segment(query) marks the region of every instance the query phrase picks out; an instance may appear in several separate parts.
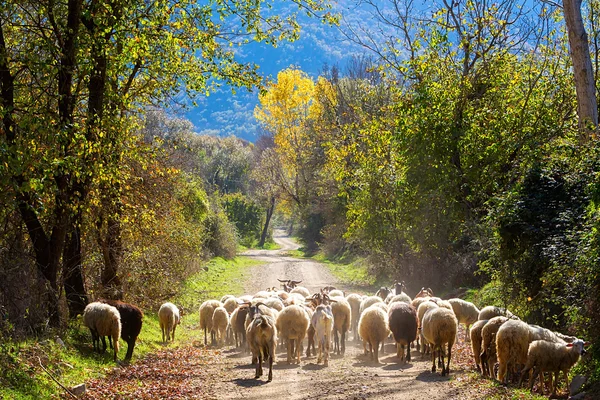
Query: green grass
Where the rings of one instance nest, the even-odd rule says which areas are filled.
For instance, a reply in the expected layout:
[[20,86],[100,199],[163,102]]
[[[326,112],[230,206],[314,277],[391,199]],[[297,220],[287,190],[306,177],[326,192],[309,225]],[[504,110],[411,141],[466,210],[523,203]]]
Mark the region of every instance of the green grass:
[[[83,325],[80,317],[70,323],[68,330],[60,335],[65,345],[59,345],[52,334],[49,339],[29,340],[20,342],[0,341],[0,399],[47,399],[58,398],[63,391],[39,366],[38,357],[53,376],[68,388],[95,378],[103,377],[115,367],[110,350],[103,354],[99,354],[93,351],[90,333]],[[143,326],[133,354],[132,363],[150,353],[155,352],[166,347],[171,348],[188,345],[195,341],[199,341],[201,334],[198,328],[198,315],[197,310],[202,301],[211,298],[218,298],[227,293],[242,293],[243,289],[242,284],[250,273],[253,266],[261,263],[244,257],[238,257],[233,260],[215,258],[205,265],[204,270],[191,276],[182,286],[180,292],[172,301],[186,310],[182,318],[181,326],[177,328],[175,342],[163,344],[156,310],[145,310]],[[128,345],[121,340],[120,345],[119,357],[122,361]]]

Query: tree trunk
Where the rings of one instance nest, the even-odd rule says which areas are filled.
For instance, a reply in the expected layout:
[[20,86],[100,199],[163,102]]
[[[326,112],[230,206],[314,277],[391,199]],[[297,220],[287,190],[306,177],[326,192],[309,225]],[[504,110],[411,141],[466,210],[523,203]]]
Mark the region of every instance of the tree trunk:
[[69,313],[70,318],[74,318],[78,315],[83,314],[85,307],[88,303],[88,300],[85,288],[82,266],[81,239],[81,231],[78,225],[79,221],[74,221],[71,229],[66,239],[66,243],[63,255],[63,278],[64,286]]
[[275,196],[271,196],[270,200],[270,204],[267,210],[267,213],[264,227],[261,236],[258,246],[259,247],[263,247],[265,243],[271,218],[274,211],[275,203]]
[[120,279],[118,275],[120,262],[123,254],[121,234],[120,217],[120,207],[116,206],[118,211],[114,212],[114,208],[105,204],[103,213],[110,209],[109,215],[106,220],[106,225],[104,228],[102,222],[103,218],[100,218],[98,226],[98,241],[102,251],[104,262],[104,266],[101,275],[101,281],[103,288],[103,296],[111,299],[122,300],[123,296]]
[[590,134],[595,131],[598,123],[598,115],[596,93],[592,64],[589,49],[588,37],[584,25],[581,13],[581,0],[563,0],[563,7],[569,42],[570,50],[573,66],[578,108],[579,123],[580,133],[583,141],[587,140]]

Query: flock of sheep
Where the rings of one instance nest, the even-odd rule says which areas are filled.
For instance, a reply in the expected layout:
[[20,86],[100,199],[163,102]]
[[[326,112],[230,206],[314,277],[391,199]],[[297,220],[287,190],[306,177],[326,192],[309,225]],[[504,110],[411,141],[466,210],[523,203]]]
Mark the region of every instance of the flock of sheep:
[[[252,363],[256,365],[255,379],[262,376],[263,361],[269,365],[268,381],[272,381],[272,368],[277,344],[287,346],[287,363],[300,363],[304,338],[309,339],[305,355],[317,354],[317,363],[328,365],[331,344],[333,339],[333,351],[339,355],[344,355],[347,332],[354,331],[354,341],[362,340],[365,355],[378,362],[378,355],[390,333],[397,346],[397,355],[401,362],[411,362],[411,346],[423,355],[431,354],[432,372],[441,367],[442,376],[449,374],[452,352],[460,322],[465,325],[477,367],[484,375],[496,378],[502,382],[520,375],[519,384],[525,375],[531,371],[529,386],[531,390],[538,374],[543,392],[543,372],[550,372],[550,387],[555,395],[560,370],[564,373],[568,388],[568,372],[584,352],[585,343],[579,339],[523,322],[508,310],[492,306],[488,306],[480,310],[472,303],[457,298],[446,300],[434,296],[432,290],[424,288],[412,299],[404,292],[404,283],[395,283],[393,290],[383,286],[374,296],[364,296],[354,293],[346,295],[330,285],[313,294],[298,284],[302,281],[281,280],[284,289],[270,288],[255,294],[238,297],[227,295],[218,300],[207,300],[199,308],[200,329],[204,331],[204,341],[207,346],[209,333],[211,344],[223,345],[226,340],[235,341],[236,347],[248,347],[252,354]],[[117,307],[131,306],[117,301],[110,305],[105,302],[90,303],[85,311],[84,322],[91,330],[95,348],[101,337],[105,348],[104,336],[109,336],[115,344],[115,361],[118,350],[118,336],[128,323],[128,358],[133,349],[131,324],[139,315],[126,308],[129,314],[119,322]],[[160,308],[158,315],[164,341],[174,340],[176,327],[180,321],[180,311],[173,303],[165,303]],[[555,377],[553,386],[552,371]]]

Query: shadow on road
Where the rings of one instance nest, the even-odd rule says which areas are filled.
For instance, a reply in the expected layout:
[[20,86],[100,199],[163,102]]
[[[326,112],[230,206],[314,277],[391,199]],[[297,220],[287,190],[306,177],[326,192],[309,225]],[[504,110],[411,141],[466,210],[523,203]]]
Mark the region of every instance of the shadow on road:
[[440,371],[433,373],[430,371],[423,371],[415,378],[416,380],[424,382],[433,382],[448,381],[452,379],[452,375],[448,376],[442,377]]
[[262,380],[262,378],[237,378],[230,381],[232,382],[239,386],[248,388],[253,387],[262,386],[269,383],[265,380],[267,379]]

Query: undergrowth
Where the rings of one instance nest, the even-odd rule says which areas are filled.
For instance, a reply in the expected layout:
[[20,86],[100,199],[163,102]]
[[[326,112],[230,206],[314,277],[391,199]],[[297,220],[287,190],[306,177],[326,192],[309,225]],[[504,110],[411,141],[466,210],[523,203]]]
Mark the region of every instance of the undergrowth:
[[[50,376],[51,375],[67,388],[86,382],[90,379],[102,377],[122,364],[114,365],[110,348],[102,355],[93,351],[91,337],[88,329],[84,327],[80,317],[70,322],[66,331],[49,333],[46,337],[19,341],[0,338],[0,399],[58,399],[64,391]],[[170,300],[184,309],[181,324],[176,330],[176,341],[166,344],[162,343],[162,336],[158,321],[157,310],[145,310],[142,330],[136,344],[131,363],[160,349],[184,346],[201,339],[201,333],[198,329],[198,306],[208,298],[219,298],[226,293],[242,293],[242,285],[252,266],[260,263],[242,256],[232,260],[216,258],[207,263],[202,270],[185,281],[176,297]],[[123,359],[128,345],[120,339],[119,359]]]

